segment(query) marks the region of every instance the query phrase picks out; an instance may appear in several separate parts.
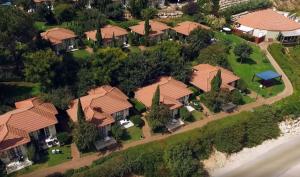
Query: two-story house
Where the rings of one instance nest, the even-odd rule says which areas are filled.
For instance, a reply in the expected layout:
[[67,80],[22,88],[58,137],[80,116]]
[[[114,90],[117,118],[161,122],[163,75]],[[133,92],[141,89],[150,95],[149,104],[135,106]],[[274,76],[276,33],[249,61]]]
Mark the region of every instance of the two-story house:
[[188,104],[189,97],[192,93],[192,91],[187,88],[187,85],[179,81],[172,78],[173,77],[163,76],[165,77],[160,77],[156,82],[152,84],[138,89],[135,93],[135,98],[142,103],[148,108],[150,108],[152,103],[152,99],[155,92],[158,86],[159,86],[160,92],[160,101],[161,103],[166,105],[170,108],[171,114],[173,118],[177,117],[179,112],[178,110],[183,106]]
[[[113,38],[119,47],[120,46],[127,43],[127,37],[128,33],[127,30],[124,29],[120,27],[112,25],[107,25],[100,29],[103,42],[103,45],[112,45],[114,41],[113,42]],[[95,30],[91,31],[85,32],[86,38],[91,41],[96,42],[97,40],[96,36],[97,34],[97,30]]]
[[77,38],[76,34],[72,31],[68,29],[62,28],[52,28],[48,30],[42,33],[41,32],[41,36],[44,40],[48,40],[52,45],[56,53],[58,54],[63,51],[67,51],[65,52],[71,51],[77,48]]
[[[102,140],[110,139],[109,134],[110,129],[111,131],[111,127],[114,123],[118,123],[121,120],[126,119],[129,115],[129,111],[132,106],[129,102],[127,97],[122,91],[115,87],[112,87],[108,85],[106,85],[90,90],[87,95],[74,100],[71,102],[70,107],[67,111],[70,118],[73,122],[77,122],[77,117],[78,101],[80,100],[85,117],[86,121],[89,121],[95,124],[98,129],[100,136]],[[98,145],[102,148],[95,148],[99,149],[106,147],[103,145]]]
[[[164,36],[168,36],[168,34],[170,27],[167,25],[161,22],[156,21],[152,20],[150,20],[149,23],[150,27],[149,38],[151,39],[160,40],[164,38]],[[145,21],[142,21],[137,25],[129,27],[132,33],[140,36],[144,36],[145,34]]]
[[40,99],[36,98],[32,98],[26,100],[15,103],[16,109],[8,112],[0,116],[0,158],[6,165],[8,174],[9,173],[16,171],[32,164],[32,163],[27,157],[27,146],[29,142],[35,141],[38,143],[44,141],[47,137],[56,137],[56,130],[55,125],[58,122],[56,118],[57,111],[53,104],[49,103],[43,103]]

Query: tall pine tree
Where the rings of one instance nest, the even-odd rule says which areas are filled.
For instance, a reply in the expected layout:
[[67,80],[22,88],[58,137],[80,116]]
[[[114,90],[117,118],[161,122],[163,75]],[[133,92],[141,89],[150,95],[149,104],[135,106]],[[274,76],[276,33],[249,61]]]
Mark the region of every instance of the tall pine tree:
[[221,87],[222,81],[221,74],[221,70],[218,70],[218,71],[214,78],[212,79],[211,84],[211,91],[219,92]]
[[101,32],[101,28],[98,28],[96,34],[96,39],[97,47],[102,47],[103,43],[102,35]]
[[112,38],[112,43],[113,47],[117,47],[117,43],[114,32]]
[[80,99],[78,99],[78,103],[77,114],[77,119],[79,124],[82,124],[80,123],[85,122],[85,118],[83,110]]
[[160,89],[158,85],[152,99],[152,103],[151,107],[153,110],[154,107],[158,107],[160,104]]
[[150,17],[146,16],[145,22],[144,25],[145,36],[144,34],[145,38],[145,45],[148,46],[148,45],[149,36],[151,28],[149,20],[149,18]]

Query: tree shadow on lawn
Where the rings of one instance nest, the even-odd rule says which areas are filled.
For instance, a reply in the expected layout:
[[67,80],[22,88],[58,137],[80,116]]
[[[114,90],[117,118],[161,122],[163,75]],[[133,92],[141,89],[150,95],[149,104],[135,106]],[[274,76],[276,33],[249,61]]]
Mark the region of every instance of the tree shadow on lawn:
[[237,62],[239,62],[241,64],[246,64],[253,65],[258,63],[254,60],[250,58],[245,59],[237,58]]
[[281,85],[282,83],[282,81],[277,79],[272,79],[267,81],[261,80],[257,81],[264,86],[266,88],[273,87],[271,86]]

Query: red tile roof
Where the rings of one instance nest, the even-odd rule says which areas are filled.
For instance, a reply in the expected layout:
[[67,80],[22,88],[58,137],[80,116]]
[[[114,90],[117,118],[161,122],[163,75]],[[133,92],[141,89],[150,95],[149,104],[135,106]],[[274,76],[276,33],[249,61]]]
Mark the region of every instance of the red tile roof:
[[197,87],[205,92],[207,92],[211,90],[211,82],[219,70],[221,70],[222,85],[221,86],[222,88],[226,88],[230,90],[231,90],[235,89],[231,86],[229,84],[240,79],[236,76],[230,71],[221,67],[215,66],[217,67],[207,64],[200,64],[198,65],[193,67],[194,71],[190,82],[191,84]]
[[247,14],[240,17],[236,22],[242,25],[256,29],[266,30],[271,31],[291,31],[295,30],[300,29],[300,24],[276,12],[271,9],[266,9],[268,10],[262,10]]
[[62,28],[52,28],[48,30],[42,33],[41,32],[41,37],[46,40],[48,40],[54,45],[62,43],[64,40],[69,39],[75,38],[77,37],[74,32],[68,29]]
[[182,34],[186,36],[189,36],[192,31],[196,29],[200,28],[208,30],[210,29],[210,27],[203,25],[199,23],[188,21],[184,21],[186,22],[179,23],[176,27],[172,28],[172,29],[178,33]]
[[[113,37],[114,34],[116,38],[117,37],[123,36],[128,34],[128,32],[124,29],[120,27],[111,25],[106,25],[105,27],[101,28],[101,34],[103,39],[112,39]],[[95,30],[91,31],[85,32],[86,37],[94,41],[96,41],[96,36],[97,30]]]
[[168,77],[164,76],[166,77],[160,77],[158,81],[150,85],[143,87],[139,89],[135,92],[135,98],[139,101],[143,103],[147,108],[151,107],[152,101],[153,96],[158,86],[160,87],[160,101],[164,104],[169,106],[171,110],[174,109],[181,107],[183,105],[177,100],[185,96],[192,94],[192,93],[187,87],[185,84],[172,78],[173,77]]
[[37,98],[33,98],[15,103],[17,109],[6,113],[0,116],[0,152],[23,144],[29,143],[30,139],[28,133],[56,124],[57,120],[55,116],[57,113],[57,111],[53,104],[48,103],[44,103]]
[[[149,23],[151,27],[150,36],[154,36],[164,33],[163,31],[168,30],[166,29],[170,29],[170,27],[163,23],[156,21],[150,20]],[[136,33],[141,35],[145,35],[145,26],[144,28],[145,21],[140,22],[138,25],[137,25],[129,27],[132,31]]]
[[[86,120],[88,120],[95,123],[98,127],[102,127],[109,124],[113,123],[114,121],[112,114],[131,108],[133,106],[128,102],[128,98],[122,91],[115,87],[107,86],[109,85],[105,85],[94,89],[90,90],[87,96],[80,97],[81,104],[85,114]],[[75,122],[77,122],[77,115],[78,99],[73,100],[67,112],[71,119]]]

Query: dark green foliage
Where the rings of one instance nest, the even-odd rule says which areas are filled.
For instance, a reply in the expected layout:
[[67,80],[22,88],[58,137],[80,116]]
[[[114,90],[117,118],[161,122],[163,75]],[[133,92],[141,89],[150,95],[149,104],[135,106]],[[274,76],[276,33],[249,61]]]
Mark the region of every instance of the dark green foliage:
[[156,90],[153,96],[152,101],[151,109],[157,109],[160,104],[160,89],[158,85],[156,89]]
[[239,81],[238,79],[237,86],[237,87],[241,92],[246,94],[250,93],[250,89],[249,91],[248,86],[247,84],[244,80],[240,79]]
[[191,150],[189,146],[187,146],[182,143],[178,144],[168,148],[165,153],[165,160],[169,169],[174,177],[183,177],[200,176],[205,175],[204,170],[201,170],[200,164],[198,160],[194,157],[192,149]]
[[38,154],[36,147],[34,143],[32,143],[28,146],[27,151],[27,153],[28,159],[34,162],[37,160],[37,152]]
[[102,29],[98,27],[96,35],[96,41],[97,47],[102,47],[103,43],[102,35],[101,30]]
[[79,124],[83,123],[84,121],[85,123],[85,114],[84,114],[80,99],[78,99],[77,114],[77,119]]
[[63,145],[68,144],[72,143],[71,142],[72,136],[71,138],[70,133],[66,132],[61,132],[57,134],[57,138],[59,142]]
[[122,20],[123,19],[124,9],[121,3],[115,2],[117,3],[111,3],[106,6],[105,11],[105,15],[110,19],[118,20]]
[[195,60],[199,63],[205,63],[210,64],[216,66],[221,66],[225,68],[228,68],[229,66],[227,59],[227,46],[224,46],[226,45],[220,43],[216,43],[216,44],[211,45],[206,48],[202,49],[197,59]]
[[217,70],[219,71],[217,73],[211,81],[211,91],[215,92],[219,92],[221,87],[222,81],[221,74],[221,70]]
[[235,104],[237,105],[241,105],[244,104],[243,96],[242,95],[238,90],[235,90],[231,92],[230,96],[231,96],[230,100]]
[[212,39],[214,35],[213,32],[207,30],[197,29],[193,31],[192,31],[187,40],[188,45],[187,46],[185,49],[185,54],[188,59],[192,59],[197,57],[199,54],[200,50],[205,48],[209,46],[211,43],[211,39]]
[[[24,62],[24,72],[25,78],[27,81],[40,83],[43,90],[49,89],[49,88],[53,87],[53,81],[55,77],[55,70],[56,66],[58,66],[62,60],[61,58],[57,56],[54,52],[49,49],[47,50],[42,50],[27,54],[25,57]],[[43,58],[43,60],[40,59]]]
[[188,111],[186,107],[182,107],[180,110],[180,118],[185,121],[192,121],[192,116],[190,112]]
[[144,34],[145,38],[145,45],[148,46],[149,35],[150,33],[151,27],[149,23],[149,18],[146,18],[144,25],[145,36]]
[[214,144],[217,150],[222,152],[231,153],[237,152],[241,150],[244,146],[245,136],[245,125],[241,123],[237,122],[235,122],[235,123],[222,128],[222,129],[217,130],[217,132],[214,138]]
[[73,100],[75,98],[70,89],[66,87],[62,88],[53,89],[46,93],[42,93],[41,98],[42,100],[46,102],[50,102],[56,106],[58,108],[62,110],[66,110],[72,99]]
[[182,8],[183,13],[189,15],[193,15],[199,13],[200,8],[196,2],[191,1],[189,2],[184,6]]
[[148,4],[148,0],[129,0],[129,10],[134,17],[140,18],[142,15],[142,10],[147,8]]
[[88,122],[83,121],[83,122],[80,123],[75,125],[75,128],[73,132],[73,139],[79,150],[82,151],[90,150],[94,145],[94,141],[95,142],[98,135],[98,132],[95,126],[95,124]]
[[99,10],[95,9],[84,9],[84,10],[77,12],[77,18],[76,18],[74,23],[75,29],[73,29],[77,34],[81,35],[85,34],[83,33],[90,30],[94,30],[104,26],[107,22],[106,16],[102,14]]
[[130,119],[136,127],[140,127],[140,128],[144,126],[144,121],[142,120],[140,115],[137,115],[130,117]]
[[280,130],[277,123],[278,123],[279,118],[277,113],[273,111],[271,107],[263,107],[255,113],[250,121],[248,121],[246,125],[247,127],[247,133],[246,131],[247,137],[247,141],[246,146],[248,147],[252,147],[262,143],[264,141],[271,138],[276,137],[280,135]]
[[146,108],[142,103],[135,99],[131,99],[131,102],[136,110],[140,113],[147,111],[146,110]]
[[112,126],[111,132],[113,137],[118,141],[124,136],[125,132],[125,130],[119,125],[116,124]]
[[240,63],[246,62],[246,60],[250,58],[250,56],[253,52],[253,48],[248,44],[246,43],[242,43],[238,45],[234,48],[234,54],[237,56],[240,61]]
[[60,3],[56,5],[54,9],[54,15],[58,23],[67,22],[72,21],[76,16],[76,14],[75,10],[71,4],[64,3]]

